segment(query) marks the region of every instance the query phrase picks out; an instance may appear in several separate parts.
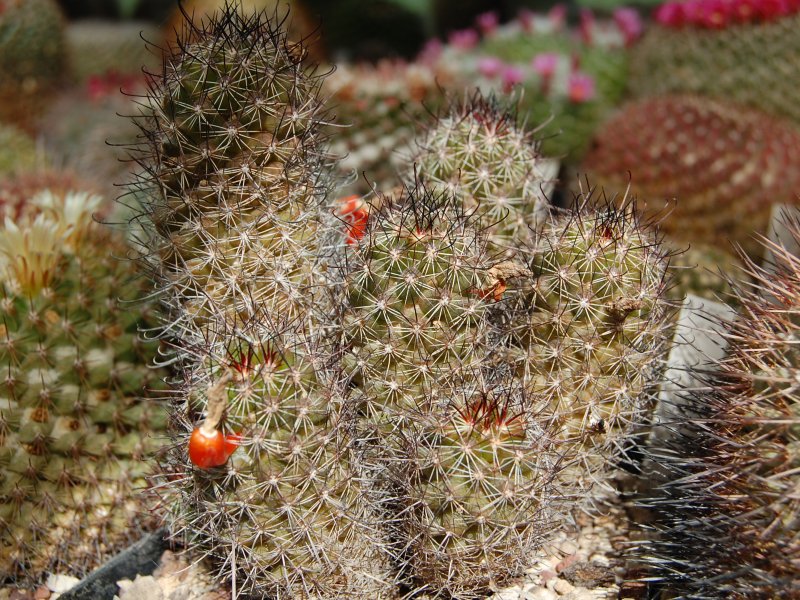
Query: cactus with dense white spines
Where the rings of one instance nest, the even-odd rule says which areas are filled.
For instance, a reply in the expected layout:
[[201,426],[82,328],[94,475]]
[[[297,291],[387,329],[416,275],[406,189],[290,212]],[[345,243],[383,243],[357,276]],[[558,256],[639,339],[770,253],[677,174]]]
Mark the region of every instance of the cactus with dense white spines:
[[123,239],[92,221],[92,213],[100,207],[100,197],[82,192],[55,193],[45,190],[28,199],[24,210],[12,220],[8,215],[0,232],[0,256],[2,260],[0,316],[0,363],[5,377],[0,405],[0,576],[29,585],[51,571],[67,571],[81,576],[140,535],[155,520],[141,499],[147,476],[146,458],[163,443],[166,415],[164,407],[143,396],[148,388],[157,388],[161,373],[148,367],[156,349],[140,344],[137,328],[146,324],[150,306],[130,303],[144,292],[131,266],[120,259],[128,250]]
[[568,473],[588,484],[594,479],[603,480],[643,424],[652,405],[652,396],[668,339],[667,256],[654,233],[637,216],[633,204],[622,208],[602,207],[590,210],[585,207],[547,223],[530,251],[525,264],[531,275],[512,286],[517,289],[506,315],[507,360],[530,394],[539,400],[538,417],[544,430],[573,448],[565,452],[579,458],[580,468]]
[[413,156],[417,176],[426,186],[452,194],[463,203],[465,211],[474,211],[484,218],[490,228],[490,241],[501,248],[512,246],[527,235],[530,229],[544,221],[548,214],[548,201],[542,188],[547,185],[542,167],[542,160],[530,135],[517,126],[515,118],[494,100],[475,95],[436,122],[417,143],[419,147]]

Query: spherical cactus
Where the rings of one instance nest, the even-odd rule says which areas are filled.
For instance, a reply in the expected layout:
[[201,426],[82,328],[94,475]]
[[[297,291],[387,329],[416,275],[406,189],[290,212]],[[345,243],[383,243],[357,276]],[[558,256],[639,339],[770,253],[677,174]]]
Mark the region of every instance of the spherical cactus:
[[336,116],[336,123],[330,127],[332,140],[331,151],[344,157],[339,164],[340,174],[356,179],[341,190],[366,194],[373,188],[385,193],[397,184],[399,172],[404,168],[405,154],[411,146],[417,126],[442,104],[444,98],[434,72],[426,65],[385,62],[374,67],[366,65],[351,66],[341,63],[325,82],[324,91],[330,95],[331,110]]
[[[800,398],[797,393],[800,365],[797,347],[800,336],[800,262],[787,251],[776,252],[775,270],[766,271],[748,260],[747,267],[755,282],[735,290],[741,305],[738,317],[725,324],[724,342],[728,344],[728,356],[711,372],[697,373],[700,383],[687,399],[689,409],[671,443],[654,458],[671,470],[669,479],[647,503],[655,511],[658,539],[640,548],[640,558],[649,562],[654,572],[649,576],[680,597],[705,598],[795,598],[798,592],[798,485],[800,481]],[[795,244],[800,242],[800,224],[793,220],[788,226]]]
[[634,192],[653,213],[663,212],[667,202],[677,199],[677,203],[663,218],[663,230],[677,241],[692,243],[700,242],[728,247],[733,240],[750,252],[759,252],[752,233],[766,233],[772,203],[797,203],[797,191],[800,187],[800,171],[794,159],[800,151],[800,131],[787,122],[775,119],[762,113],[699,97],[667,96],[661,98],[637,101],[624,107],[597,132],[593,148],[584,162],[584,168],[596,182],[605,186],[623,188],[630,183]]
[[769,114],[800,122],[800,107],[792,100],[794,89],[791,83],[800,75],[800,41],[793,33],[800,25],[800,16],[794,3],[775,3],[768,0],[755,0],[748,2],[718,2],[714,0],[694,0],[690,2],[668,2],[659,7],[655,24],[631,54],[630,88],[637,97],[655,97],[667,94],[696,94],[755,108]]
[[537,398],[539,424],[555,439],[564,442],[561,452],[577,460],[577,468],[564,471],[587,487],[595,481],[603,482],[647,419],[668,340],[667,259],[655,233],[637,216],[632,202],[619,209],[609,207],[579,210],[547,222],[538,241],[531,248],[527,265],[530,275],[509,285],[510,291],[504,357],[533,398]]
[[[140,75],[143,67],[153,71],[159,64],[161,57],[156,47],[161,44],[161,35],[159,29],[150,23],[133,21],[115,22],[96,20],[82,20],[68,24],[65,30],[65,38],[72,77],[80,83],[95,77],[101,77],[111,73],[122,75]],[[149,49],[143,39],[154,46]]]
[[99,207],[100,198],[80,191],[59,195],[45,190],[29,200],[24,216],[6,219],[0,234],[0,252],[3,256],[0,343],[0,363],[6,376],[0,408],[0,575],[28,584],[53,571],[82,575],[137,537],[144,527],[152,526],[154,513],[141,502],[148,469],[145,459],[161,444],[167,416],[162,406],[143,396],[147,389],[157,388],[162,374],[147,365],[156,351],[139,343],[137,327],[142,326],[150,311],[146,305],[129,303],[143,293],[130,265],[119,260],[127,251],[123,239],[92,221],[92,212]]
[[3,0],[0,4],[0,119],[17,124],[32,125],[29,119],[45,105],[45,98],[52,93],[52,88],[64,72],[64,20],[56,0]]
[[392,577],[385,574],[379,547],[370,542],[370,523],[349,463],[349,449],[340,422],[335,372],[326,338],[332,308],[326,302],[326,277],[321,225],[326,189],[326,160],[320,134],[320,77],[302,67],[303,45],[292,43],[264,13],[242,14],[232,5],[200,25],[188,24],[181,41],[182,52],[167,59],[163,76],[152,81],[148,102],[152,110],[139,121],[149,141],[138,159],[146,173],[139,191],[146,212],[141,216],[153,252],[141,262],[153,271],[169,310],[164,335],[172,343],[182,372],[171,434],[175,442],[166,465],[166,501],[171,507],[170,530],[215,562],[220,578],[231,581],[235,593],[278,598],[390,598]]
[[478,95],[470,99],[434,124],[418,141],[419,148],[413,157],[414,173],[423,185],[452,195],[462,202],[466,212],[475,212],[485,220],[484,225],[489,228],[491,242],[500,248],[511,249],[535,227],[547,217],[549,204],[543,190],[547,184],[542,167],[542,160],[530,136],[518,127],[513,117],[491,99],[485,99]]

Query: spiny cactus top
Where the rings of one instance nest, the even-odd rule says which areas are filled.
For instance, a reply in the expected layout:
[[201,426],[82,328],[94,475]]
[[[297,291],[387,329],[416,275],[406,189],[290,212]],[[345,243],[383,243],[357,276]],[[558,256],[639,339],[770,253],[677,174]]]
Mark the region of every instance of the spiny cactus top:
[[2,263],[0,313],[0,364],[5,375],[0,410],[0,576],[33,581],[49,571],[67,571],[82,574],[97,566],[99,561],[137,537],[153,516],[143,516],[140,497],[147,471],[146,458],[157,446],[167,418],[160,406],[140,397],[157,383],[158,372],[145,365],[153,354],[139,343],[137,328],[147,314],[140,304],[121,305],[120,299],[130,302],[142,293],[128,265],[118,259],[127,252],[123,240],[93,222],[91,214],[99,205],[99,197],[83,193],[57,195],[45,190],[30,200],[26,215],[12,222],[7,216],[0,237]]
[[490,228],[490,241],[501,248],[512,247],[528,234],[529,228],[542,222],[548,214],[548,201],[542,189],[547,185],[542,171],[541,158],[530,136],[518,127],[513,116],[507,112],[494,100],[475,95],[434,124],[418,142],[419,147],[413,158],[415,174],[424,185],[454,196],[462,202],[466,212],[474,212],[485,218],[484,225]]
[[645,201],[651,213],[663,212],[667,202],[678,200],[662,221],[662,229],[676,240],[689,243],[704,242],[730,248],[730,240],[739,243],[750,252],[760,252],[752,233],[765,233],[772,204],[797,204],[797,191],[800,187],[800,170],[794,157],[800,154],[800,130],[791,123],[754,110],[697,96],[668,96],[639,100],[626,105],[598,131],[592,149],[584,162],[584,170],[605,187],[622,189],[630,183],[637,197]]
[[260,306],[290,321],[304,314],[311,301],[308,296],[314,256],[315,216],[321,200],[319,133],[315,125],[319,117],[318,76],[302,68],[303,46],[291,43],[262,13],[244,16],[233,7],[199,25],[186,25],[180,52],[167,59],[163,75],[152,78],[145,115],[138,121],[149,142],[137,157],[147,174],[141,183],[148,194],[145,219],[153,237],[145,242],[154,255],[148,264],[155,265],[162,286],[170,289],[180,307],[173,334],[190,339],[199,326],[229,327],[235,322],[247,322]]
[[800,123],[800,107],[793,101],[795,90],[792,82],[800,76],[800,40],[794,34],[800,26],[800,4],[794,1],[778,2],[767,0],[696,0],[688,2],[667,2],[656,13],[657,23],[647,33],[631,55],[630,89],[636,97],[655,97],[667,94],[697,94],[756,108],[762,111]]
[[[757,267],[751,260],[746,265],[755,283],[735,289],[741,308],[735,321],[727,323],[724,337],[730,349],[715,373],[697,374],[708,385],[693,394],[691,406],[698,416],[689,422],[661,458],[674,473],[651,504],[657,509],[660,538],[642,550],[666,588],[686,598],[797,598],[800,588],[798,529],[800,470],[800,397],[797,386],[800,379],[800,259],[789,252],[772,247],[777,267],[773,272]],[[795,219],[787,224],[794,243],[800,243],[800,224]]]
[[637,217],[633,203],[618,209],[608,207],[591,210],[586,208],[550,221],[531,250],[527,265],[531,275],[512,285],[516,290],[508,314],[506,358],[529,391],[541,403],[538,416],[543,428],[556,438],[573,444],[582,464],[573,475],[590,480],[595,474],[595,468],[605,469],[643,419],[650,402],[650,390],[659,367],[666,340],[666,258],[653,231]]

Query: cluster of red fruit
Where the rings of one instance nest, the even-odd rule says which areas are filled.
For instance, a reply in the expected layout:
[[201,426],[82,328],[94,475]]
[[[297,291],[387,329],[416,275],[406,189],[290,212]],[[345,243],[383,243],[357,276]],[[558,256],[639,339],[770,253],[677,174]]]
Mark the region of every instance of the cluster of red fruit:
[[773,20],[788,15],[794,14],[800,11],[800,0],[689,0],[684,2],[668,2],[658,7],[655,13],[656,20],[663,26],[678,28],[685,26],[690,26],[711,29],[723,29],[732,25]]

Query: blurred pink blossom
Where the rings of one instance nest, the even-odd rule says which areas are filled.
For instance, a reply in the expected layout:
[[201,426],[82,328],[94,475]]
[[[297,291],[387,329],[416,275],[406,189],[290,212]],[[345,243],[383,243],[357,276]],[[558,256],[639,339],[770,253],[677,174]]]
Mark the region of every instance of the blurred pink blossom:
[[506,65],[502,72],[503,91],[508,93],[512,90],[514,86],[520,83],[524,80],[524,73],[523,69],[515,65]]
[[568,86],[568,95],[571,102],[578,103],[582,103],[590,100],[595,97],[596,92],[594,79],[589,75],[579,71],[576,71],[569,75]]
[[466,50],[473,48],[479,43],[479,33],[473,29],[464,29],[450,32],[448,36],[448,40],[451,45],[456,48]]
[[613,19],[623,34],[625,41],[625,45],[629,46],[639,38],[643,31],[643,24],[640,16],[637,10],[630,8],[617,8],[613,14]]
[[491,56],[487,56],[479,59],[477,67],[480,74],[488,78],[496,78],[503,70],[505,64],[501,59]]
[[499,16],[497,12],[493,11],[489,11],[481,14],[476,17],[476,24],[480,30],[485,35],[489,35],[495,31],[499,23]]

